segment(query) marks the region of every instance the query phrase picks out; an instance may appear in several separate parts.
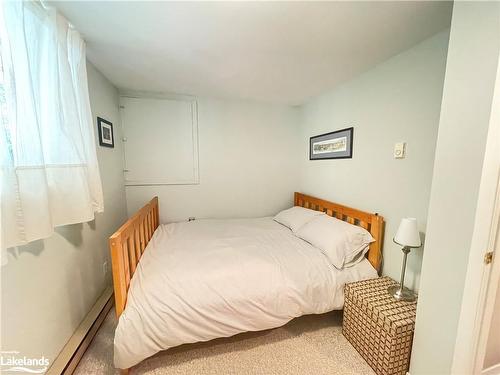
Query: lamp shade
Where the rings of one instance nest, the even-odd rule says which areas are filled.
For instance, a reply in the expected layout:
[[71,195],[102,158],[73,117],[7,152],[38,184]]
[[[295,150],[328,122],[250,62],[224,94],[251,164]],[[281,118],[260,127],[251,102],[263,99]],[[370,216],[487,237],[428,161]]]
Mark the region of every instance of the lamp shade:
[[402,246],[414,247],[416,248],[421,246],[421,242],[419,233],[417,225],[417,221],[416,218],[403,218],[400,224],[397,232],[394,238],[394,242]]

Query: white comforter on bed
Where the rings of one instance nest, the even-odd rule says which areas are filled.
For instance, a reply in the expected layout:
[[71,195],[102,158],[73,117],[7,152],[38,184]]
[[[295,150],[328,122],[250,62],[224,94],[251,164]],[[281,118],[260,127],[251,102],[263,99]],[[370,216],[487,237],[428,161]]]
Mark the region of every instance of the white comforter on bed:
[[378,276],[367,260],[353,267],[340,271],[331,266],[321,251],[293,235],[289,229],[275,222],[270,218],[225,220],[200,220],[158,226],[144,254],[132,279],[126,307],[119,320],[114,339],[114,365],[119,368],[128,368],[159,351],[185,343],[190,343],[231,336],[241,332],[262,330],[281,326],[294,318],[305,314],[320,313],[343,308],[343,287],[345,283]]

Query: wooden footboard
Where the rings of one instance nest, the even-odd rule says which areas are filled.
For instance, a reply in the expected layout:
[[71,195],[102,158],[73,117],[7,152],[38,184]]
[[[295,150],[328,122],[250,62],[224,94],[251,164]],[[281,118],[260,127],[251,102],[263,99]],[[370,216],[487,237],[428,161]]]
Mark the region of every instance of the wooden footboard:
[[125,308],[129,284],[141,257],[146,247],[154,232],[159,225],[159,213],[158,198],[155,197],[136,213],[111,236],[109,240],[111,256],[114,290],[116,315],[119,317]]

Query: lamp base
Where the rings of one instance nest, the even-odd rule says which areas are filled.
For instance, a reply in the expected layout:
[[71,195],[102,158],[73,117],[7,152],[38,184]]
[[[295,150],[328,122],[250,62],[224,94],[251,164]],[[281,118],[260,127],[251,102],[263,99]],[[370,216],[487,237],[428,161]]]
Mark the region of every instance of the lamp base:
[[400,288],[400,285],[393,285],[388,288],[388,293],[392,296],[397,300],[404,301],[415,301],[417,297],[416,294],[407,288],[403,287],[404,288]]

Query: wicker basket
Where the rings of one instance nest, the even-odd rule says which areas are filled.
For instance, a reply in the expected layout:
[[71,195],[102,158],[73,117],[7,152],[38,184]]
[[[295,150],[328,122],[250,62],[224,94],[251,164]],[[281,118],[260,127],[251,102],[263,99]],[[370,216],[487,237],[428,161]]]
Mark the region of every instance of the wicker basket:
[[407,302],[397,301],[387,293],[387,287],[397,283],[388,277],[373,279],[347,284],[345,288],[345,299],[343,327],[343,334],[378,375],[389,375],[398,374],[405,375],[408,370],[415,322],[416,302]]

